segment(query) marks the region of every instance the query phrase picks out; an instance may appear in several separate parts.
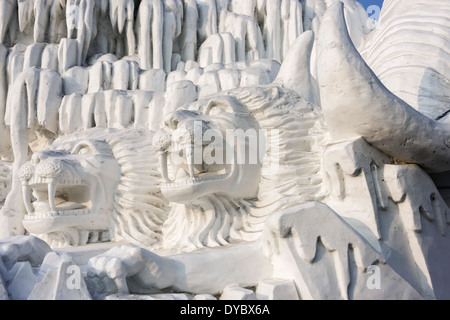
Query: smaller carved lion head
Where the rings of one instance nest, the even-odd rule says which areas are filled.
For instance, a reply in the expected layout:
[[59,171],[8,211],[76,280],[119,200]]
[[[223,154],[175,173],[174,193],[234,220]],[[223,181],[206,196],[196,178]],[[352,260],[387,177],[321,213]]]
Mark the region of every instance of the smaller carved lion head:
[[143,162],[156,164],[155,154],[151,145],[153,133],[147,130],[117,129],[108,129],[97,128],[61,137],[55,141],[49,149],[35,153],[30,161],[21,167],[19,174],[23,189],[24,201],[28,214],[24,217],[23,224],[27,231],[44,238],[53,246],[76,245],[99,241],[118,240],[126,240],[131,243],[150,245],[158,240],[166,209],[164,198],[158,195],[153,198],[152,194],[158,194],[158,171],[150,165],[142,166]]

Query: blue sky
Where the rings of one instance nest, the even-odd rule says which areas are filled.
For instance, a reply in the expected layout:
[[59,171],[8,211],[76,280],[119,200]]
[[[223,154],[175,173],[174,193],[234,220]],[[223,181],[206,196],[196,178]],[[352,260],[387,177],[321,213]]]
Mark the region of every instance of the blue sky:
[[368,6],[372,5],[376,5],[380,7],[381,9],[383,1],[384,0],[358,0],[367,10]]

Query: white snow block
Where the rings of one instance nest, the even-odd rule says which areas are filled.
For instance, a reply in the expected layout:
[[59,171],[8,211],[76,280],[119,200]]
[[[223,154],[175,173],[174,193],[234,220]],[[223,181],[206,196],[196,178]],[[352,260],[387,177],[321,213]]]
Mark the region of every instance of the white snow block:
[[174,83],[181,81],[186,80],[186,72],[183,70],[177,70],[170,72],[167,77],[167,86],[169,86]]
[[[17,261],[29,261],[32,267],[39,267],[48,253],[52,250],[46,242],[34,236],[10,236],[12,237],[7,237],[0,240],[0,256],[2,261],[6,268],[11,269]],[[2,270],[2,266],[0,263],[0,271]]]
[[70,95],[66,95],[62,100],[60,109],[59,118],[60,129],[62,133],[67,134],[72,133],[79,130],[83,128],[82,118],[81,117],[82,111],[81,107],[82,103],[82,94],[72,94]]
[[96,92],[103,91],[103,63],[101,62],[97,62],[89,68],[89,76],[88,93],[92,93]]
[[74,67],[65,72],[62,77],[63,81],[63,89],[65,95],[69,95],[75,93],[80,94],[84,94],[88,91],[89,75],[89,70],[85,68],[81,67]]
[[149,128],[149,120],[150,120],[148,115],[149,111],[149,106],[152,100],[154,92],[149,91],[137,90],[129,93],[133,102],[134,116],[133,115],[134,121],[133,126],[136,128]]
[[130,75],[130,70],[128,62],[124,60],[119,60],[113,63],[113,75],[112,79],[113,89],[120,90],[127,90],[129,85]]
[[62,97],[62,79],[56,71],[44,69],[40,73],[40,83],[38,91],[37,108],[37,113],[38,123],[57,135],[58,129],[58,115]]
[[134,111],[133,102],[132,98],[128,95],[117,95],[115,102],[115,110],[114,110],[116,122],[113,126],[119,128],[124,128],[129,126],[132,124],[134,116]]
[[0,301],[5,300],[9,300],[8,292],[7,292],[4,280],[2,275],[6,269],[3,265],[3,264],[0,260]]
[[2,279],[0,277],[0,301],[5,300],[9,300],[9,297],[5,287]]
[[255,68],[259,68],[265,70],[269,73],[270,81],[272,82],[276,79],[279,73],[281,66],[281,65],[278,61],[271,59],[261,59],[254,61],[250,62],[250,67]]
[[220,295],[220,300],[256,300],[256,296],[254,292],[251,290],[240,287],[237,285],[230,285],[224,289],[221,296]]
[[238,88],[240,84],[240,71],[235,69],[223,69],[218,72],[218,76],[220,81],[220,86],[222,91]]
[[140,76],[139,83],[139,87],[141,90],[152,91],[165,91],[166,81],[166,75],[163,69],[152,69],[141,74]]
[[223,54],[223,41],[219,34],[213,34],[203,43],[199,50],[198,60],[200,67],[204,68],[211,64],[216,63],[221,63]]
[[193,69],[199,68],[200,67],[199,63],[193,60],[189,60],[187,61],[186,61],[184,70],[187,72]]
[[39,280],[28,261],[26,262],[19,262],[14,265],[10,272],[10,280],[7,286],[7,290],[12,300],[26,300]]
[[77,42],[75,39],[71,39],[63,38],[60,43],[58,52],[59,68],[59,73],[64,74],[68,70],[73,67],[77,65],[77,54],[78,56]]
[[206,301],[210,300],[208,301],[218,300],[215,297],[209,294],[199,294],[195,296],[194,296],[192,300]]
[[188,71],[187,72],[185,78],[186,80],[190,80],[191,81],[196,85],[198,84],[200,78],[204,71],[202,68],[198,67],[194,68],[193,68]]
[[96,103],[98,100],[99,96],[101,96],[101,93],[89,93],[82,96],[81,113],[81,119],[83,126],[84,130],[94,127],[95,125],[94,111],[96,107]]
[[[155,131],[159,130],[164,118],[165,111],[163,110],[166,108],[165,101],[165,96],[164,92],[156,92],[152,95],[152,99],[148,105],[148,128]],[[195,86],[191,89],[195,90]]]
[[174,301],[179,300],[183,301],[184,300],[189,300],[188,296],[184,294],[174,293],[169,293],[165,294],[146,295],[128,294],[114,294],[110,295],[105,298],[107,300],[133,300],[144,301],[150,300],[148,301],[161,300]]
[[27,300],[90,300],[92,299],[90,295],[80,269],[75,263],[69,255],[52,252],[47,255],[41,267],[40,274],[43,275],[43,279],[36,285]]
[[27,48],[21,44],[17,44],[12,48],[8,50],[8,54],[6,58],[7,83],[12,86],[19,75],[23,71],[24,63],[24,57],[23,52]]
[[181,81],[173,83],[167,86],[167,89],[165,95],[165,102],[166,100],[165,109],[165,114],[175,111],[177,108],[190,103],[196,101],[198,96],[196,87],[191,81],[185,80],[186,81]]
[[214,73],[224,69],[224,65],[221,63],[214,63],[205,67],[203,71],[206,73],[209,72]]
[[205,97],[210,95],[215,94],[221,91],[220,86],[220,82],[216,72],[206,72],[202,74],[202,75],[199,79],[198,85],[199,87],[199,98]]
[[41,68],[44,69],[49,69],[57,71],[59,70],[58,61],[58,54],[59,46],[56,44],[47,44],[44,49],[42,53],[41,62]]
[[417,291],[389,265],[385,263],[385,259],[357,232],[329,207],[319,202],[312,202],[283,210],[271,216],[266,223],[263,239],[268,255],[272,255],[274,270],[274,277],[284,279],[292,279],[302,300],[363,300],[392,299],[419,300],[423,299]]
[[26,50],[25,52],[24,59],[24,69],[31,67],[37,67],[37,68],[41,67],[41,61],[42,53],[45,47],[45,43],[34,43],[36,44],[29,45]]
[[256,298],[259,300],[300,300],[294,283],[292,280],[274,279],[270,280],[266,280],[259,283],[256,290]]
[[271,78],[270,73],[265,70],[261,68],[255,67],[251,67],[241,71],[241,80],[240,87],[246,87],[264,85],[268,84],[271,82]]
[[139,75],[140,69],[138,63],[135,61],[130,61],[128,62],[129,66],[129,77],[128,90],[134,91],[138,89],[139,87]]

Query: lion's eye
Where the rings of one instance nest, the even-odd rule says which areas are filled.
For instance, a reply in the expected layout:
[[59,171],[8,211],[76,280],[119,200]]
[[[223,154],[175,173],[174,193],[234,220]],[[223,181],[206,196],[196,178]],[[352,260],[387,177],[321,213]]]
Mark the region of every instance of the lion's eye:
[[211,109],[210,107],[208,114],[212,116],[222,114],[226,112],[224,109],[225,108],[219,107],[212,107]]
[[93,153],[92,147],[88,145],[78,145],[74,153],[80,155],[89,154]]
[[81,148],[78,153],[78,154],[82,155],[80,154],[86,154],[91,153],[91,150],[89,148],[85,147],[83,148]]
[[211,102],[206,108],[205,112],[203,113],[206,115],[219,115],[225,113],[232,113],[233,111],[232,107],[230,105],[222,103],[215,102]]

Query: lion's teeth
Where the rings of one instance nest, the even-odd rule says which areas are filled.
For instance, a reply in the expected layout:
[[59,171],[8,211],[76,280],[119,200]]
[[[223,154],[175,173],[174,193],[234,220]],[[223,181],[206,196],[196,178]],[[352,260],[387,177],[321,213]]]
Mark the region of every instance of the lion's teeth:
[[34,210],[32,206],[31,197],[31,189],[29,185],[23,185],[22,188],[24,204],[28,213],[31,214]]
[[51,211],[54,212],[56,212],[55,199],[56,192],[57,182],[56,180],[52,180],[48,185],[48,199]]
[[161,171],[162,177],[167,181],[165,182],[170,182],[169,176],[168,173],[168,160],[167,153],[163,152],[160,152],[159,154],[159,158]]
[[183,181],[188,180],[190,176],[189,175],[187,171],[183,168],[179,168],[177,172],[176,179],[174,180],[179,181]]
[[35,176],[30,182],[30,184],[48,184],[52,182],[54,180],[45,178],[39,176]]
[[45,219],[55,217],[60,217],[78,215],[86,215],[90,213],[90,209],[80,209],[78,210],[74,210],[58,211],[54,211],[46,213],[35,214],[31,215],[31,214],[26,215],[24,219],[27,220],[32,220]]

